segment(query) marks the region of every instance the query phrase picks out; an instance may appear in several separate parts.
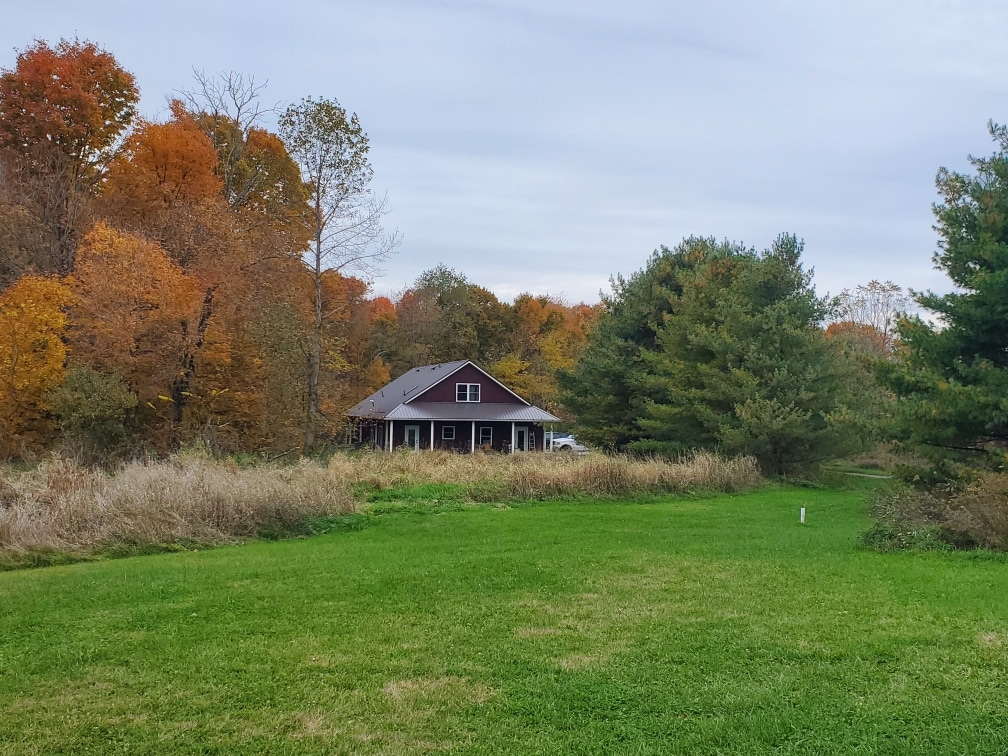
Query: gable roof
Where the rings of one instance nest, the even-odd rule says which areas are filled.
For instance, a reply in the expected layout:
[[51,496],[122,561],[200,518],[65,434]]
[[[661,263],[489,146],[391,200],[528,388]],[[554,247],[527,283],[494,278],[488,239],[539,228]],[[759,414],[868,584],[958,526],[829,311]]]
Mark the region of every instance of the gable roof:
[[[418,367],[406,372],[347,411],[347,416],[383,419],[481,420],[519,420],[537,422],[556,422],[560,419],[546,411],[532,405],[470,360],[461,360]],[[508,404],[474,403],[468,406],[459,406],[450,402],[412,402],[431,388],[459,371],[466,365],[470,365],[517,399],[522,404]]]

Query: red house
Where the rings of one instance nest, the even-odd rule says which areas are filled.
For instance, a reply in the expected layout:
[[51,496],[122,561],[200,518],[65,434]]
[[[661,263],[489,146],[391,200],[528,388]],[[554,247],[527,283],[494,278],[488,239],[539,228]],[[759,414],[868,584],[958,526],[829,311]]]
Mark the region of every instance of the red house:
[[465,360],[413,368],[350,409],[347,414],[355,425],[354,440],[361,445],[390,450],[398,448],[419,449],[445,449],[473,452],[477,449],[491,449],[499,451],[537,451],[543,449],[544,423],[560,421],[558,417],[526,401],[472,362]]

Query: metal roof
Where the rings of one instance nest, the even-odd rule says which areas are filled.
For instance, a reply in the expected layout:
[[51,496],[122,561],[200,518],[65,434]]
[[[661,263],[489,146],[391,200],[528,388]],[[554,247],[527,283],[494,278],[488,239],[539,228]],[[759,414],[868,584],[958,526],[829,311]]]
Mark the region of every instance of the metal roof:
[[[560,418],[527,402],[469,360],[461,360],[415,368],[400,376],[347,411],[348,416],[355,417],[396,420],[483,421],[526,422],[559,422]],[[438,383],[449,377],[468,363],[516,397],[516,403],[464,402],[426,402],[413,400]]]
[[391,420],[462,421],[541,422],[560,422],[559,418],[543,409],[529,405],[497,403],[463,402],[454,403],[448,402],[414,402],[400,405],[384,416]]

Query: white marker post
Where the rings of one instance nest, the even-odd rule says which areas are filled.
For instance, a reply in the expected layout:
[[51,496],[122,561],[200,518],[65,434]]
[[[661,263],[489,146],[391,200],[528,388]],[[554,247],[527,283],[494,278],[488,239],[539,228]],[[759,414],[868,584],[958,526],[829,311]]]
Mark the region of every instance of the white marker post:
[[803,524],[805,523],[805,511],[806,513],[805,507],[801,507],[800,510],[800,523]]

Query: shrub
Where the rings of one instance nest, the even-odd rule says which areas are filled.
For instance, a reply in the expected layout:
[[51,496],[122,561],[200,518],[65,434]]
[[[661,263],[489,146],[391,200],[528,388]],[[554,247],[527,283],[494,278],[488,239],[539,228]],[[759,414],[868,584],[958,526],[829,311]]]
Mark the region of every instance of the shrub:
[[125,419],[129,411],[136,407],[138,401],[136,396],[119,376],[104,374],[87,365],[76,365],[68,370],[61,384],[50,391],[46,397],[49,408],[58,418],[64,434],[64,443],[78,454],[88,459],[99,459],[110,452],[123,441],[126,435]]
[[1008,473],[986,473],[964,487],[936,487],[927,490],[900,484],[881,493],[873,504],[872,511],[878,522],[862,538],[867,546],[881,550],[924,548],[983,548],[1008,551]]
[[988,473],[952,497],[946,512],[949,529],[959,535],[964,543],[997,550],[1008,550],[1008,473]]
[[902,484],[896,484],[878,492],[872,504],[871,512],[878,522],[861,537],[864,546],[881,551],[888,551],[914,549],[944,549],[949,547],[943,528],[946,521],[944,500],[932,492],[913,488]]
[[878,551],[933,550],[947,550],[953,548],[938,526],[928,526],[916,529],[900,528],[890,523],[878,522],[862,535],[862,543],[868,548]]

